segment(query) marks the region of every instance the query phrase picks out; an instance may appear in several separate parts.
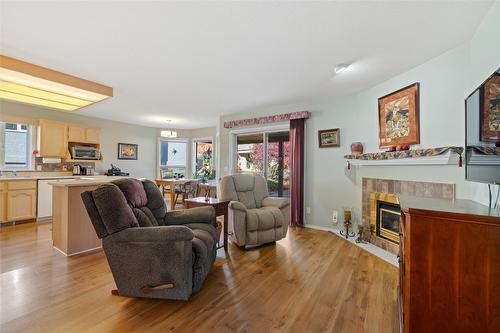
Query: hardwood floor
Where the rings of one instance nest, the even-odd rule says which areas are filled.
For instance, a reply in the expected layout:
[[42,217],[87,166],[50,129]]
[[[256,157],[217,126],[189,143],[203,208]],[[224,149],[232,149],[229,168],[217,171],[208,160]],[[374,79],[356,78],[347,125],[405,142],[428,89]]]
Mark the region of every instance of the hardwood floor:
[[103,251],[68,258],[51,248],[50,222],[0,228],[0,332],[257,332],[396,332],[398,328],[397,295],[397,269],[389,264],[330,233],[309,229],[290,230],[287,238],[272,245],[246,251],[231,245],[225,259],[222,251],[201,291],[186,302],[127,298],[111,295],[111,290],[115,287]]

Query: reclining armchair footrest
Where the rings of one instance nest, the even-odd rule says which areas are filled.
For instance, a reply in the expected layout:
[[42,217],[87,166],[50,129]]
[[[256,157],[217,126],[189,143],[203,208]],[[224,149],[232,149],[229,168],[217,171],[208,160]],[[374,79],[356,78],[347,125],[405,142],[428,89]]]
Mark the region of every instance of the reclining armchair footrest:
[[170,283],[165,283],[167,284],[163,284],[155,286],[145,286],[141,288],[141,291],[147,294],[148,293],[159,290],[170,289],[174,287],[174,285]]

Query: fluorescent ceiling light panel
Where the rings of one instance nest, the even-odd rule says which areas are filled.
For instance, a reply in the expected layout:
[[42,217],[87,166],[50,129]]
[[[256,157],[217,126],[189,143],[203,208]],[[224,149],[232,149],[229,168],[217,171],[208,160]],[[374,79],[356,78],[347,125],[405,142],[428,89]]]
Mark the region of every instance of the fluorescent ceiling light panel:
[[32,64],[8,57],[0,55],[0,98],[5,99],[68,111],[73,111],[103,100],[113,96],[113,89],[103,85]]

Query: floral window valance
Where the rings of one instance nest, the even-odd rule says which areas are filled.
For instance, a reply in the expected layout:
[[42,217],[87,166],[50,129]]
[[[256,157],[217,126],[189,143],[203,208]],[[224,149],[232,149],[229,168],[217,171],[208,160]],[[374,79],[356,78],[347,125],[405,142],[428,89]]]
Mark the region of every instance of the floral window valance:
[[237,120],[229,121],[224,122],[224,128],[231,128],[243,126],[247,126],[264,124],[277,122],[288,121],[294,119],[310,118],[310,111],[301,111],[299,112],[295,112],[268,116],[253,118]]

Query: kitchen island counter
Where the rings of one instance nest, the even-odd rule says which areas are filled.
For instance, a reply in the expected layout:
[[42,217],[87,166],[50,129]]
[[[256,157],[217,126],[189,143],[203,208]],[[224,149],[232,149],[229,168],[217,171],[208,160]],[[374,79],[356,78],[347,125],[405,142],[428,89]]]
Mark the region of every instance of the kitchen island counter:
[[101,249],[102,243],[96,234],[85,207],[81,198],[81,193],[96,189],[99,185],[104,184],[117,179],[129,178],[131,177],[111,176],[81,176],[77,179],[58,179],[48,183],[53,186],[53,221],[52,230],[53,246],[62,253],[67,256],[71,256]]
[[112,176],[96,175],[94,176],[76,176],[71,179],[64,179],[66,178],[57,179],[49,183],[51,185],[55,187],[70,187],[93,186],[97,186],[118,179],[129,178],[131,177],[116,176]]

